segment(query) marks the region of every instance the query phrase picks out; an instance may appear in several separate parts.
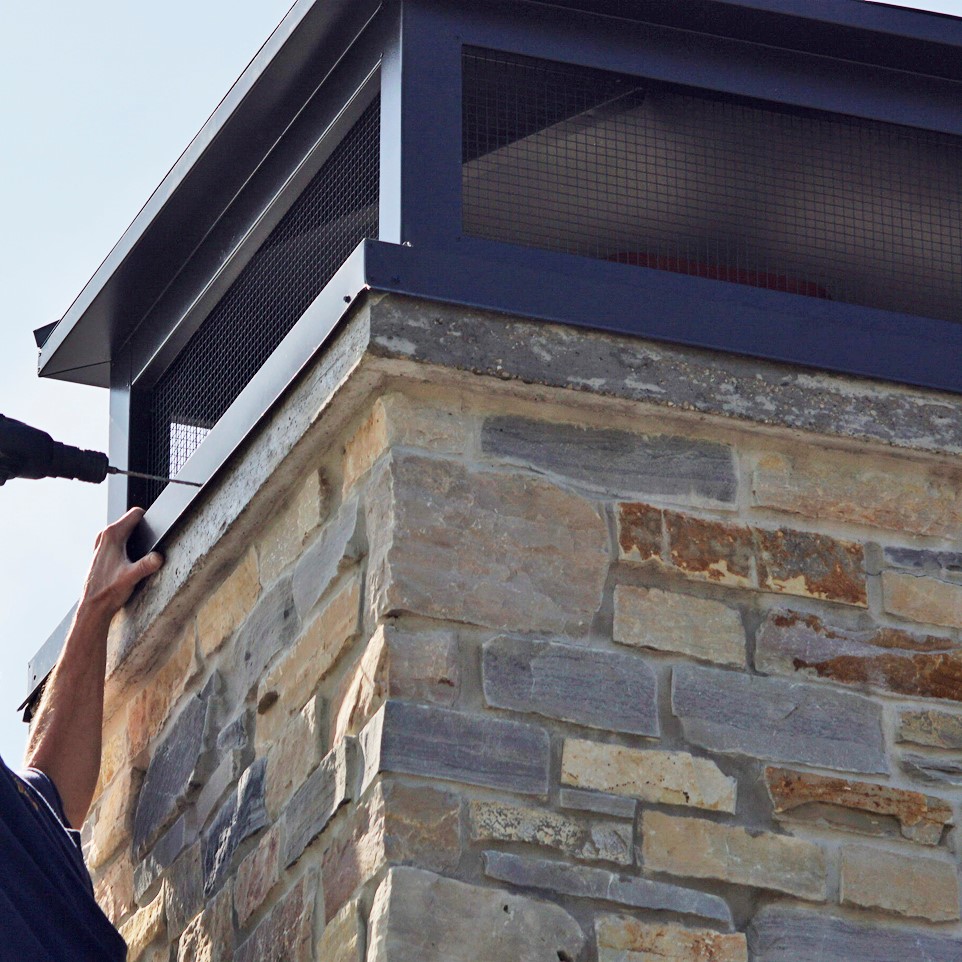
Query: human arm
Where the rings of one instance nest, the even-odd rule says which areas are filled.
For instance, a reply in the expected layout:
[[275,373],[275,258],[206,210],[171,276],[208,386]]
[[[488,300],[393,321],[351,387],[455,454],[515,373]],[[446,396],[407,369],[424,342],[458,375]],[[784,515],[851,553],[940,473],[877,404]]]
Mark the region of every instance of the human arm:
[[52,780],[60,794],[68,821],[77,829],[83,823],[93,797],[100,770],[107,635],[111,620],[127,601],[138,583],[161,568],[162,558],[155,551],[136,562],[130,562],[126,553],[126,542],[143,515],[143,510],[136,507],[98,535],[93,557],[76,613],[59,660],[48,681],[32,728],[24,758],[25,766],[40,770]]

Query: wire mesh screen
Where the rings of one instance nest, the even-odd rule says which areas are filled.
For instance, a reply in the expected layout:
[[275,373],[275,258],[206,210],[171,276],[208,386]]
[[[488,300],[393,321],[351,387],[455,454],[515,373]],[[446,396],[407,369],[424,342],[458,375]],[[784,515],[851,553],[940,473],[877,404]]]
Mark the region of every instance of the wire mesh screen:
[[[155,386],[149,397],[148,472],[174,476],[362,239],[378,234],[379,144],[380,99],[375,99],[312,179]],[[165,485],[153,482],[148,489],[148,503],[154,500]]]
[[800,109],[475,48],[464,49],[462,185],[464,233],[481,238],[949,320],[962,320],[962,140],[956,137],[818,111]]

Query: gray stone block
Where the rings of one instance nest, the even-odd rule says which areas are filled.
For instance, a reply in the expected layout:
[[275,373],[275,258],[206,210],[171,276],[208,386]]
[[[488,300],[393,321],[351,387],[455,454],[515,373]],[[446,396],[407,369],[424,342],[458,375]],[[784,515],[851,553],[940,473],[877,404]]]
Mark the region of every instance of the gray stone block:
[[627,819],[634,819],[637,805],[636,799],[599,792],[568,788],[561,788],[559,794],[559,803],[562,808],[592,812]]
[[609,731],[657,736],[660,731],[657,709],[657,681],[654,671],[638,656],[589,649],[582,647],[499,638],[484,645],[482,669],[484,694],[488,704],[495,707],[535,713]]
[[889,547],[884,550],[884,557],[887,564],[892,567],[939,575],[962,576],[962,552],[936,551],[929,550]]
[[275,656],[290,645],[299,632],[300,620],[296,612],[292,594],[292,578],[288,575],[278,580],[276,584],[261,597],[239,630],[235,643],[236,656],[231,660],[231,670],[227,676],[229,705],[238,705],[245,701],[252,688],[256,685]]
[[917,962],[960,962],[962,958],[962,941],[957,934],[910,928],[895,928],[874,923],[861,924],[823,914],[774,905],[761,909],[748,930],[749,945],[753,962]]
[[541,859],[529,859],[501,852],[487,851],[483,855],[485,873],[488,877],[513,884],[583,898],[596,899],[632,907],[674,912],[713,920],[731,926],[732,920],[730,908],[720,897],[675,885],[646,879],[619,875],[605,870]]
[[557,905],[449,879],[416,868],[402,867],[390,869],[375,895],[369,921],[368,962],[481,962],[495,959],[516,962],[571,962],[582,957],[586,937],[574,918]]
[[425,776],[543,796],[547,794],[550,757],[549,738],[543,730],[517,722],[388,700],[361,733],[359,739],[364,760],[363,792],[379,772],[387,771]]
[[165,898],[167,917],[168,933],[172,936],[183,931],[191,920],[200,912],[204,904],[203,875],[200,844],[196,844],[177,859],[167,873],[167,885]]
[[190,698],[152,758],[144,779],[135,814],[132,841],[135,856],[142,857],[163,828],[173,820],[184,805],[191,790],[201,785],[213,767],[214,754],[212,750],[215,737],[217,701],[216,694],[220,687],[220,677],[215,673],[196,697]]
[[676,666],[672,673],[672,711],[680,719],[687,739],[693,744],[726,754],[738,754],[856,772],[884,773],[888,771],[881,725],[881,706],[863,696],[832,690],[822,685],[798,683],[694,666]]
[[962,784],[962,761],[958,757],[944,756],[929,756],[913,754],[904,754],[901,759],[901,766],[906,773],[913,777],[926,782],[934,784],[958,786]]
[[573,479],[583,486],[616,497],[662,496],[676,499],[732,503],[736,497],[737,483],[732,448],[720,443],[667,436],[646,436],[617,430],[587,429],[568,424],[555,424],[513,416],[487,418],[482,427],[481,444],[483,453]]
[[204,840],[203,858],[205,895],[209,897],[217,890],[231,867],[233,856],[241,843],[267,825],[269,821],[264,801],[265,785],[266,759],[260,759],[242,774],[234,792],[222,806]]
[[342,506],[335,517],[323,528],[319,536],[298,560],[294,568],[292,589],[294,603],[299,616],[303,621],[333,581],[343,561],[357,559],[362,554],[358,525],[359,514],[357,501],[353,500]]
[[164,872],[188,846],[195,836],[188,829],[188,814],[183,814],[151,848],[147,853],[134,867],[134,894],[137,901],[142,904],[145,896]]
[[297,861],[307,847],[325,828],[341,805],[355,797],[355,786],[358,764],[356,758],[357,744],[354,739],[349,738],[344,740],[323,759],[315,770],[299,788],[286,807],[286,846],[281,863],[287,867]]

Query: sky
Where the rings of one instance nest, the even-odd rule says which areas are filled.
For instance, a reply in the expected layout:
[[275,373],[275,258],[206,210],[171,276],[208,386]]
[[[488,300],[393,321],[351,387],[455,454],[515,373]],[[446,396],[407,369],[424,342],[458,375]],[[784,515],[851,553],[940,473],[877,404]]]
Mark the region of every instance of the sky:
[[[284,14],[292,0],[167,0],[162,4],[133,3],[128,0],[53,0],[47,3],[0,3],[0,33],[5,47],[0,63],[0,212],[0,412],[43,429],[70,444],[102,450],[107,446],[107,391],[37,377],[33,329],[60,318]],[[11,765],[19,764],[27,731],[14,710],[26,693],[26,665],[78,597],[96,533],[106,521],[106,487],[60,480],[14,481],[0,489],[0,755]],[[962,0],[900,4],[962,16]]]

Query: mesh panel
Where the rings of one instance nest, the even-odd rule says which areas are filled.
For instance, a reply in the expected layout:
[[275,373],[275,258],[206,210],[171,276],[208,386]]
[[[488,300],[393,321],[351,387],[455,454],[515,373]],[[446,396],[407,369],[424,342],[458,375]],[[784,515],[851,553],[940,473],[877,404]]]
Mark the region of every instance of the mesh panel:
[[962,320],[962,141],[955,137],[817,111],[804,110],[467,47],[464,56],[463,151],[463,229],[466,235],[950,320]]
[[[362,239],[378,235],[379,144],[379,98],[366,110],[265,241],[150,393],[148,472],[165,475],[175,475],[211,429]],[[165,485],[157,482],[148,489],[148,503],[156,498]]]

